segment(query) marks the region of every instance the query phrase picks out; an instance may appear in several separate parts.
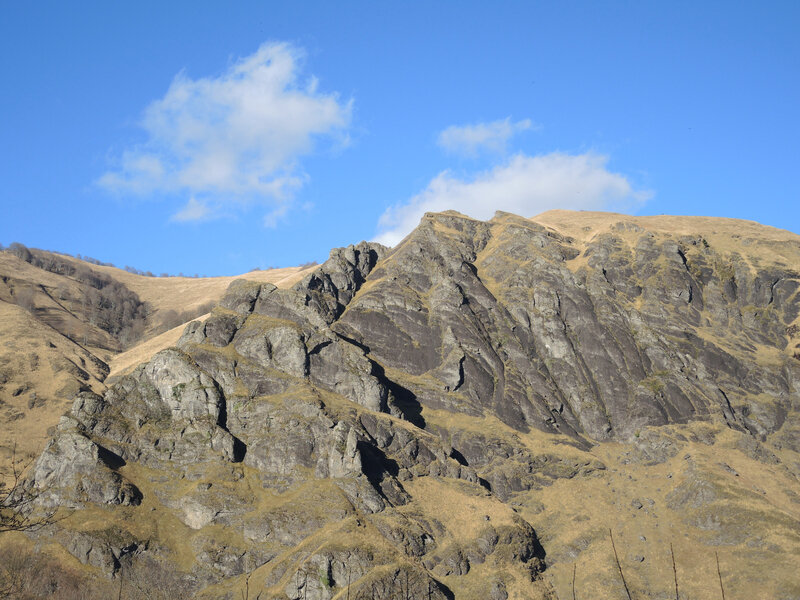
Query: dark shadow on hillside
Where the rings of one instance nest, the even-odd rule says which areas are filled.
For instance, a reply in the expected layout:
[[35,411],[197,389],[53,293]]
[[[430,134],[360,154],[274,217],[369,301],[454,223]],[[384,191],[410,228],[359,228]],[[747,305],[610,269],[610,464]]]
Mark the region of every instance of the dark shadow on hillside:
[[394,404],[402,414],[404,419],[422,429],[426,428],[426,423],[422,415],[422,406],[415,394],[406,388],[384,377],[384,381],[394,399]]
[[113,470],[116,470],[126,465],[126,461],[120,456],[98,444],[97,446],[98,450],[98,457],[102,463]]
[[217,425],[229,433],[233,439],[233,463],[239,463],[243,461],[247,451],[247,447],[245,443],[231,433],[228,428],[227,423],[228,414],[227,413],[227,402],[222,389],[218,382],[214,381],[214,385],[220,396],[219,408],[220,412],[217,421]]
[[388,378],[382,365],[370,358],[370,348],[364,344],[353,339],[343,335],[339,332],[335,332],[340,339],[361,349],[370,361],[372,368],[371,374],[386,386],[392,400],[392,405],[396,407],[400,412],[403,418],[419,428],[424,429],[427,424],[422,416],[422,407],[415,394],[406,388]]

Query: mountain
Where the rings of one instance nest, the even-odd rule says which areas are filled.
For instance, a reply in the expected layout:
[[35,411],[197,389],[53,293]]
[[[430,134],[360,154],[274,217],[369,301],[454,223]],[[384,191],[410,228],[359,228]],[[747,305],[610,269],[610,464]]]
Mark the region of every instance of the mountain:
[[[0,418],[9,425],[0,429],[0,476],[7,472],[12,453],[25,461],[39,455],[46,441],[48,428],[55,426],[77,392],[87,390],[102,394],[115,376],[178,340],[186,322],[202,316],[219,300],[234,277],[194,278],[140,276],[106,265],[91,263],[65,255],[15,245],[0,254]],[[240,277],[257,281],[289,285],[303,276],[304,268],[292,268],[250,272]]]
[[330,259],[288,289],[246,280],[234,280],[206,320],[189,323],[174,347],[159,351],[104,390],[81,390],[30,472],[28,483],[42,509],[58,509],[55,523],[28,536],[37,544],[57,543],[64,562],[88,575],[112,577],[132,597],[152,580],[174,597],[312,599],[493,598],[596,598],[664,598],[716,596],[722,586],[735,598],[800,598],[796,567],[800,552],[800,236],[749,222],[696,217],[638,217],[601,213],[551,211],[530,220],[502,212],[486,223],[452,212],[426,215],[416,230],[394,248],[364,243],[332,251]]

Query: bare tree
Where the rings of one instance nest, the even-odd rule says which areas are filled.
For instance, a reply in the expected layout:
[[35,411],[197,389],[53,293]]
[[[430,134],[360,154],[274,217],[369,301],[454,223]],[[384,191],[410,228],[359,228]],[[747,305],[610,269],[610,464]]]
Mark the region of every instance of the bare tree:
[[20,600],[35,600],[55,597],[65,600],[85,600],[103,597],[89,588],[89,582],[83,580],[79,574],[61,565],[55,560],[44,553],[33,551],[22,545],[16,544],[5,544],[0,550],[0,598]]
[[716,564],[718,576],[722,600],[725,600],[725,594],[722,577],[719,562],[718,553],[715,551]]
[[130,566],[123,569],[119,576],[125,577],[126,597],[138,600],[181,600],[193,597],[192,591],[182,578],[180,574],[170,567],[148,556],[138,556],[136,562]]
[[[241,591],[242,600],[250,600],[250,580],[252,576],[252,571],[247,576],[245,582],[245,589]],[[255,600],[260,600],[263,593],[263,590],[259,592],[255,598]]]
[[32,255],[29,249],[24,245],[20,243],[16,242],[12,242],[9,246],[7,250],[22,260],[26,262],[30,262]]
[[615,562],[627,596],[628,600],[632,600],[632,597],[625,579],[621,564],[620,563],[614,541],[613,534],[611,529],[609,529],[609,532],[613,551]]
[[25,286],[14,290],[14,302],[22,308],[30,312],[32,312],[35,308],[35,291],[30,287]]
[[[52,522],[53,514],[36,511],[35,501],[38,495],[25,485],[23,474],[30,462],[23,462],[16,457],[16,446],[12,452],[10,472],[0,483],[0,534],[13,531],[27,531],[39,529]],[[12,597],[31,586],[31,574],[37,571],[38,567],[30,554],[17,548],[3,548],[0,562],[0,598]]]
[[54,513],[37,511],[35,502],[39,494],[25,485],[23,474],[31,461],[24,462],[16,457],[16,448],[13,449],[11,461],[11,472],[6,481],[0,481],[0,533],[12,531],[27,531],[39,529],[52,522]]
[[673,572],[674,578],[675,590],[675,594],[676,600],[679,600],[679,591],[677,573],[674,552],[672,543],[670,543],[670,548],[672,563]]
[[572,585],[572,598],[573,600],[577,600],[576,595],[575,587],[576,571],[576,563],[573,563]]

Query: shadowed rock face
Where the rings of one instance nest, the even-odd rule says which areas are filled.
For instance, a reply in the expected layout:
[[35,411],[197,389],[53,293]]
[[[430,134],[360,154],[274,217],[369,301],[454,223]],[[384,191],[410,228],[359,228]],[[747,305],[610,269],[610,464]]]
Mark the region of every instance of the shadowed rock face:
[[[273,597],[330,599],[348,584],[354,598],[388,598],[404,587],[408,597],[453,598],[445,579],[466,576],[475,565],[514,570],[534,585],[544,565],[544,552],[531,525],[505,504],[517,493],[604,470],[602,461],[534,452],[512,434],[501,438],[426,419],[426,414],[497,420],[520,435],[533,430],[555,434],[568,447],[586,449],[603,440],[634,441],[643,428],[696,421],[717,422],[762,440],[773,434],[796,440],[800,361],[784,351],[798,334],[800,275],[788,265],[760,269],[755,258],[713,248],[702,237],[657,233],[624,221],[581,241],[526,219],[501,213],[487,223],[446,212],[426,215],[419,227],[395,249],[365,243],[333,251],[327,262],[291,290],[236,280],[206,323],[190,323],[176,349],[162,351],[101,396],[81,393],[33,470],[30,485],[42,491],[41,503],[81,508],[120,505],[176,519],[190,530],[194,564],[187,580],[197,590],[252,571]],[[483,497],[499,514],[467,533],[421,510],[428,492]],[[152,528],[135,534],[139,550],[168,563],[181,550]],[[61,540],[83,527],[78,518],[59,524]],[[484,597],[505,593],[504,581],[487,579]],[[121,567],[121,557],[92,558],[110,573]],[[91,532],[81,531],[78,557],[89,556]]]

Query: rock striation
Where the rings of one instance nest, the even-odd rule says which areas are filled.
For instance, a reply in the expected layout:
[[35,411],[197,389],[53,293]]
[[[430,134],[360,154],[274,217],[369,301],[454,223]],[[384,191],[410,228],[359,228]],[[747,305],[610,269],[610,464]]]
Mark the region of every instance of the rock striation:
[[[766,442],[800,453],[800,362],[794,348],[800,348],[800,242],[795,240],[788,260],[774,260],[767,247],[745,254],[746,246],[718,246],[701,235],[651,230],[626,217],[578,238],[556,227],[502,212],[486,223],[450,212],[426,215],[417,229],[394,249],[367,242],[332,251],[329,260],[289,290],[238,279],[206,321],[188,325],[176,348],[161,351],[101,395],[81,391],[34,467],[29,484],[45,507],[70,507],[74,512],[50,530],[77,559],[113,575],[147,558],[180,571],[193,594],[240,597],[230,582],[246,576],[271,598],[324,600],[348,598],[508,598],[508,590],[546,598],[553,591],[544,577],[546,550],[526,515],[538,512],[520,498],[558,482],[598,477],[608,466],[589,450],[602,443],[629,444],[629,461],[660,465],[677,453],[654,432],[698,422],[726,428],[757,445]],[[696,486],[669,497],[675,511],[704,491]],[[539,435],[556,442],[538,447],[528,441]],[[101,514],[114,528],[96,526]]]

